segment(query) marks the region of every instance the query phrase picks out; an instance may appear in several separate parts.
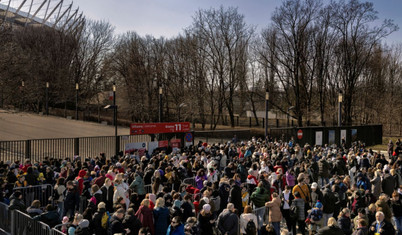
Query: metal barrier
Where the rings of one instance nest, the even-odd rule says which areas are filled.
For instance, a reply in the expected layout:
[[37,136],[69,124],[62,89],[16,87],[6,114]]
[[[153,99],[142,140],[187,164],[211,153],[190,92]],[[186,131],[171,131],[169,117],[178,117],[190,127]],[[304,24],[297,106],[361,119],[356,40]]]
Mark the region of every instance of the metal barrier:
[[51,235],[51,231],[50,227],[46,224],[45,223],[33,220],[30,216],[22,212],[17,210],[13,210],[11,213],[11,234],[16,235],[36,234],[45,235]]
[[195,177],[190,177],[192,178],[186,178],[183,180],[183,184],[189,184],[195,187],[196,185],[195,181]]
[[152,193],[152,185],[150,184],[146,185],[144,185],[145,192],[148,193]]
[[49,184],[45,184],[41,185],[32,186],[24,187],[17,187],[13,189],[14,192],[18,190],[22,192],[23,198],[24,203],[27,207],[31,205],[31,204],[34,200],[38,200],[41,202],[42,206],[46,206],[48,204],[53,204],[51,203],[53,202],[48,199],[53,195],[53,186]]
[[10,212],[8,208],[9,208],[9,206],[5,204],[0,202],[0,229],[1,229],[8,233],[11,233],[11,219]]
[[66,234],[62,232],[61,229],[63,225],[64,224],[59,224],[61,225],[58,225],[51,229],[51,234],[54,235],[64,235]]
[[[50,157],[59,159],[79,155],[83,157],[91,157],[99,155],[101,152],[105,153],[107,157],[115,155],[116,151],[116,142],[115,136],[102,136],[98,137],[63,138],[47,139],[17,140],[19,141],[0,141],[0,161],[5,161],[9,160],[13,162],[19,159],[22,163],[25,158],[29,158],[32,162],[41,161],[46,157]],[[118,136],[118,150],[124,150],[126,144],[136,142],[147,142],[151,141],[151,137],[148,135],[127,135],[123,136]]]

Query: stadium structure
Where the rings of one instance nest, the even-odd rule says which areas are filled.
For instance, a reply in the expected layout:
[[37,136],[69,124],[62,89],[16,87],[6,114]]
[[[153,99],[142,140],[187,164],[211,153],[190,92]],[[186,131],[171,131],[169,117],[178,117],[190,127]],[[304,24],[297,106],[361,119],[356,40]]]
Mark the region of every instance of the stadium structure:
[[80,27],[84,21],[83,12],[79,13],[79,8],[73,8],[73,1],[59,0],[0,0],[0,27],[11,26],[11,27],[16,26],[25,27],[30,26],[39,27],[44,26],[58,30],[67,31],[75,30],[75,29]]

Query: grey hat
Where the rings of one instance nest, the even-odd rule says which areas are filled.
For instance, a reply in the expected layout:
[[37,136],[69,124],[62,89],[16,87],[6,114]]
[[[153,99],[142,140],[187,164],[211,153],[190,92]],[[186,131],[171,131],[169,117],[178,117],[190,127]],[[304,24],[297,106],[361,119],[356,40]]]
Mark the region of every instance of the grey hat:
[[78,225],[79,227],[84,228],[89,227],[89,221],[86,219],[84,219],[80,221]]

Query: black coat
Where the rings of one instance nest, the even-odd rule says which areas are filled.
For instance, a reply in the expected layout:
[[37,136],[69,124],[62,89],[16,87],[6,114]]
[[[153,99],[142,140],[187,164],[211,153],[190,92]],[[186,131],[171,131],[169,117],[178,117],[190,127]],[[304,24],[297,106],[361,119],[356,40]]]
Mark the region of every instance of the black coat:
[[317,234],[318,235],[344,235],[343,231],[338,227],[336,226],[326,226],[320,229],[319,230]]
[[352,234],[352,230],[351,219],[348,217],[342,216],[342,217],[338,219],[338,222],[339,226],[342,230],[345,235],[349,235]]
[[[381,230],[380,235],[393,235],[395,234],[395,230],[392,224],[389,222],[385,220],[383,220],[383,222],[381,224],[382,232]],[[370,227],[369,229],[369,233],[370,235],[374,235],[376,230],[372,231],[373,230],[371,229],[376,227],[376,222],[373,222]]]
[[110,220],[109,228],[108,231],[108,235],[113,235],[117,233],[126,234],[126,232],[124,228],[123,224],[121,220],[115,216],[112,216]]
[[23,201],[17,198],[13,195],[10,198],[10,204],[9,208],[10,212],[12,210],[18,210],[22,212],[25,212],[26,211],[26,207]]
[[383,192],[389,196],[390,197],[392,197],[392,194],[395,188],[395,181],[394,177],[393,177],[389,174],[388,173],[382,181],[382,188]]
[[102,218],[104,214],[106,211],[107,210],[102,208],[93,215],[92,220],[90,224],[91,231],[96,234],[105,234],[107,233],[107,229],[104,229],[101,225]]
[[127,234],[133,235],[137,235],[138,234],[140,229],[142,226],[141,221],[137,219],[135,215],[126,215],[122,223],[124,228],[128,228],[130,231],[131,232]]
[[337,198],[334,193],[330,189],[326,188],[323,193],[323,199],[322,203],[324,207],[323,208],[323,213],[327,213],[329,214],[334,212],[335,208],[335,204],[338,203],[339,203]]
[[34,217],[33,219],[36,220],[40,221],[48,225],[52,228],[57,225],[61,223],[60,219],[60,215],[59,214],[56,210],[52,211],[51,211],[43,213],[40,215]]
[[181,206],[182,212],[183,212],[181,220],[184,224],[188,218],[194,216],[194,213],[192,211],[193,208],[190,203],[186,201],[187,202],[184,202]]
[[71,190],[67,189],[66,191],[65,189],[64,202],[64,210],[66,211],[70,209],[74,210],[77,209],[78,211],[79,207],[80,200],[79,196],[79,193],[77,189],[73,189]]
[[106,210],[110,212],[111,214],[113,211],[113,201],[114,187],[112,186],[111,185],[108,189],[105,185],[101,187],[102,195],[102,201],[105,202],[106,206]]
[[236,183],[234,186],[233,184],[231,191],[230,189],[230,193],[229,202],[233,203],[235,208],[240,212],[242,212],[242,200],[241,189]]

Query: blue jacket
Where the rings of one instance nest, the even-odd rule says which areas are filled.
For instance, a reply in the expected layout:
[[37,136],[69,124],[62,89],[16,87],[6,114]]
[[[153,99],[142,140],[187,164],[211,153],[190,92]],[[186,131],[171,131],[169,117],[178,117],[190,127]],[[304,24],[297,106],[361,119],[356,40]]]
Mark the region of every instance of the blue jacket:
[[165,207],[161,207],[163,208],[157,208],[153,210],[154,221],[155,231],[155,235],[161,235],[166,234],[166,231],[169,225],[169,219],[170,221],[169,214],[169,209]]
[[184,226],[185,225],[181,224],[179,226],[174,229],[171,225],[169,225],[166,235],[185,235],[184,230]]

